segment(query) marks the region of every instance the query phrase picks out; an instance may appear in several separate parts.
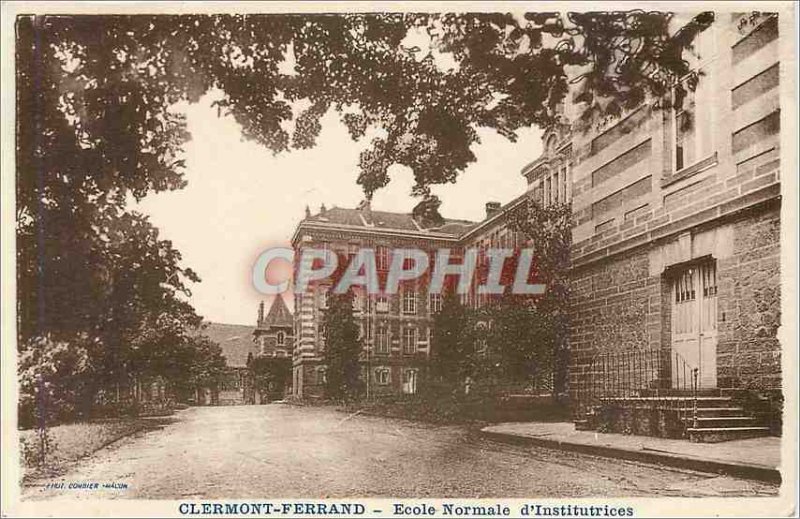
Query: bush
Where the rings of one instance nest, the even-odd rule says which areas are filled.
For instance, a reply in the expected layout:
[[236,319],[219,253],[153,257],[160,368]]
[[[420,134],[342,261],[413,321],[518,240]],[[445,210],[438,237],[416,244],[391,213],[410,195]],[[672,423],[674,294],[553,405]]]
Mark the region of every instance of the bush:
[[26,467],[44,467],[47,462],[49,453],[53,452],[56,448],[56,443],[47,429],[37,429],[34,437],[26,441],[22,441],[22,456],[23,462]]
[[39,425],[40,420],[46,423],[55,423],[72,419],[80,414],[82,404],[86,396],[86,387],[88,368],[88,349],[78,341],[71,343],[52,340],[48,337],[38,337],[22,345],[19,358],[19,367],[20,395],[18,403],[19,423],[21,427],[27,428]]

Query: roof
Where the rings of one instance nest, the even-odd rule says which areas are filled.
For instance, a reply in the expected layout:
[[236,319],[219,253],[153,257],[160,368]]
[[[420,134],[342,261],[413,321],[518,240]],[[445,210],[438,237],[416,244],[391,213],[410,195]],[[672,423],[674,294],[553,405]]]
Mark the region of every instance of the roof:
[[198,331],[198,334],[206,335],[213,341],[219,344],[222,350],[222,354],[226,359],[227,366],[232,367],[246,367],[247,363],[248,354],[252,353],[254,356],[258,354],[259,350],[258,346],[253,342],[252,336],[254,329],[252,326],[206,322],[204,328]]
[[273,300],[272,304],[268,313],[264,319],[259,325],[260,328],[277,327],[293,327],[293,321],[292,314],[288,308],[282,296],[278,295]]
[[426,234],[431,233],[445,234],[457,237],[463,234],[477,223],[467,220],[445,219],[442,226],[427,228],[422,228],[410,213],[402,213],[333,207],[317,214],[307,216],[302,223],[314,223],[339,225],[372,230],[384,230],[401,231]]

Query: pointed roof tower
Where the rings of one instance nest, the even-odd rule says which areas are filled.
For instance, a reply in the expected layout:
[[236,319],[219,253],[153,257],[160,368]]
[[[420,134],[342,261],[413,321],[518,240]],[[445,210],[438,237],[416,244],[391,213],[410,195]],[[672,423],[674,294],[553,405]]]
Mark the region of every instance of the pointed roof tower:
[[285,301],[281,295],[277,295],[273,300],[269,311],[260,326],[265,328],[272,327],[287,327],[291,328],[293,325],[293,321],[292,314],[286,305]]

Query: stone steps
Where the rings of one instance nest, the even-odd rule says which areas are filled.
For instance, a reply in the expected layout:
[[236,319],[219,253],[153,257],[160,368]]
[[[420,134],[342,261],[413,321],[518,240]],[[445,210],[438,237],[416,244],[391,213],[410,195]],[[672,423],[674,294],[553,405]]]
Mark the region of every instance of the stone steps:
[[[769,429],[760,425],[755,417],[748,414],[730,393],[723,393],[718,390],[705,390],[697,396],[672,390],[668,395],[653,395],[651,391],[644,392],[648,396],[633,396],[601,398],[601,403],[629,409],[675,409],[679,414],[679,418],[686,427],[686,435],[691,441],[711,443],[764,436],[769,435]],[[695,404],[697,407],[695,424]]]
[[691,441],[705,443],[716,443],[726,441],[760,437],[769,435],[769,427],[719,427],[697,428],[687,428],[687,433]]
[[[696,420],[698,428],[704,429],[707,428],[732,428],[751,427],[756,426],[755,418],[747,416],[698,416]],[[688,424],[691,427],[695,420],[692,415],[690,415],[683,418],[684,422]]]
[[[698,416],[709,417],[731,417],[744,416],[744,409],[741,407],[735,407],[698,407],[697,412]],[[682,408],[682,412],[693,412],[693,408]]]

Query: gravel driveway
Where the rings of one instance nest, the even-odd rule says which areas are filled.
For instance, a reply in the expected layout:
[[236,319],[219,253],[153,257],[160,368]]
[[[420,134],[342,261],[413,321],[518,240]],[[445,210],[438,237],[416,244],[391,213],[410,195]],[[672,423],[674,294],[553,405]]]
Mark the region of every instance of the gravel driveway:
[[[691,496],[733,496],[774,495],[779,487],[767,484],[539,448],[502,445],[478,438],[464,427],[444,427],[376,417],[346,415],[327,408],[296,407],[274,404],[265,406],[201,407],[181,411],[173,422],[158,430],[140,433],[113,444],[79,463],[60,479],[38,480],[24,490],[24,497],[35,499],[61,497],[165,499],[197,498],[452,497],[490,497]],[[82,483],[97,484],[98,488],[69,489]],[[45,488],[61,482],[67,488]]]

